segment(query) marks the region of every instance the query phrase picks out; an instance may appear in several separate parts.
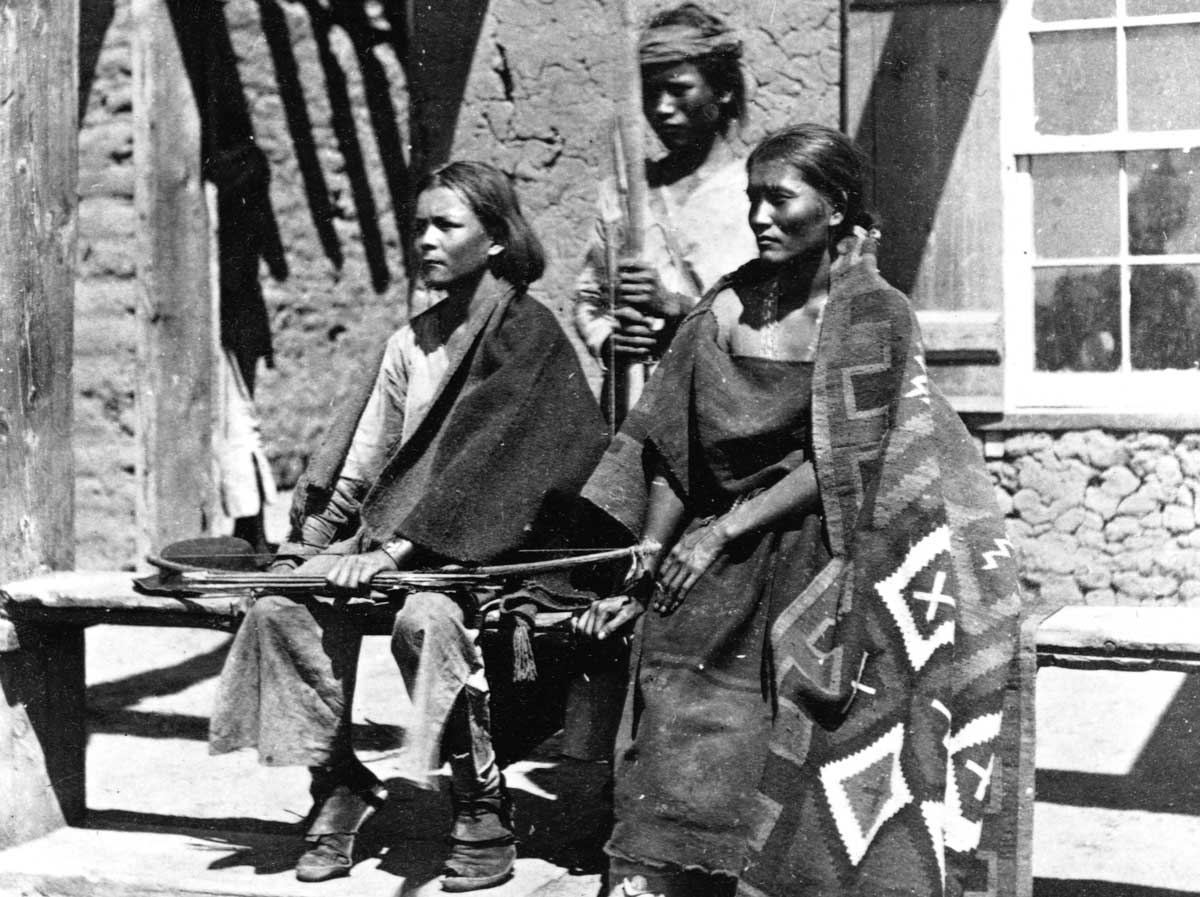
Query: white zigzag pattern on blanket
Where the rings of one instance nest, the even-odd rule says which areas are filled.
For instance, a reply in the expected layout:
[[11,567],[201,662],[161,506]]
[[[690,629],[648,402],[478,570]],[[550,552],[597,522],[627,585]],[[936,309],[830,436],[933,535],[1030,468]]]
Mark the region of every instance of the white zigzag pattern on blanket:
[[1009,558],[1012,556],[1011,552],[1014,547],[1013,543],[1007,538],[998,538],[993,540],[997,546],[997,550],[981,552],[986,562],[981,569],[986,571],[998,568],[997,558]]

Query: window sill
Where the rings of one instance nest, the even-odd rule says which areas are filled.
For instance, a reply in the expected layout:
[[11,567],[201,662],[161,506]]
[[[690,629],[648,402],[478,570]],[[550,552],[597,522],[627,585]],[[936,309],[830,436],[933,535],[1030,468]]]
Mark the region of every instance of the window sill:
[[1193,431],[1200,432],[1200,410],[1134,413],[1128,412],[1107,412],[1096,410],[1049,409],[1000,413],[960,409],[960,414],[971,430],[981,432],[1038,431],[1067,431],[1096,429],[1126,431],[1157,431],[1164,432]]

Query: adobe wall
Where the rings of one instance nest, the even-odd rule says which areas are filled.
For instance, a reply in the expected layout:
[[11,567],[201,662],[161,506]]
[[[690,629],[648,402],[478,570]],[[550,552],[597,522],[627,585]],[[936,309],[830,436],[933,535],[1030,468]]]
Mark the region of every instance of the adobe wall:
[[[418,24],[418,45],[405,72],[399,35],[381,3],[364,3],[356,21],[330,21],[322,5],[272,0],[227,0],[224,8],[227,50],[235,64],[217,67],[224,123],[246,120],[269,165],[269,214],[252,228],[244,252],[255,253],[276,368],[260,370],[257,388],[268,452],[282,484],[293,482],[325,426],[343,383],[374,344],[404,320],[407,289],[400,239],[406,165],[449,155],[486,159],[515,175],[526,208],[552,255],[540,292],[552,307],[563,308],[588,233],[594,182],[606,155],[612,76],[608,53],[616,12],[603,0],[494,0],[490,3],[439,0]],[[77,301],[76,430],[79,567],[110,567],[133,563],[134,463],[134,215],[129,0],[81,0],[80,261]],[[787,121],[811,119],[837,124],[839,103],[839,4],[834,0],[767,5],[755,0],[719,0],[710,6],[743,28],[753,87],[747,141]],[[426,126],[413,159],[413,97]],[[453,64],[474,41],[469,65]]]

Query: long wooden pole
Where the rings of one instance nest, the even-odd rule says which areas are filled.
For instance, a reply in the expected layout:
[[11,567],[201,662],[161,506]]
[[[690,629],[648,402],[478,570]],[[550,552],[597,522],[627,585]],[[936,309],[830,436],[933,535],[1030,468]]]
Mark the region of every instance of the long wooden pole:
[[[645,242],[647,197],[641,73],[638,52],[638,25],[631,0],[615,0],[620,22],[617,63],[615,69],[614,99],[616,110],[618,152],[616,176],[624,206],[625,239],[620,253],[626,257],[641,258]],[[644,384],[644,365],[638,361],[619,362],[615,356],[610,359],[609,369],[616,380],[612,392],[624,406],[617,410],[621,417],[635,404]]]
[[[0,0],[0,582],[27,575],[40,568],[69,569],[74,563],[74,468],[72,448],[72,374],[78,166],[77,162],[78,0]],[[83,633],[79,628],[51,628],[0,621],[0,848],[31,839],[81,817],[85,809]]]

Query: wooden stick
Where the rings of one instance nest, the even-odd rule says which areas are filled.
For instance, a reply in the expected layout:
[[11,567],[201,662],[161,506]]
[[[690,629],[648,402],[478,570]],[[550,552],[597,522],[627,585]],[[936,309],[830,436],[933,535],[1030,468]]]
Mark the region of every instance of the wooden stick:
[[626,236],[624,252],[633,256],[640,256],[644,249],[646,225],[647,184],[645,174],[645,152],[642,123],[643,119],[641,74],[638,53],[638,27],[634,17],[631,0],[616,0],[621,20],[621,29],[616,74],[617,83],[615,92],[623,171],[618,176],[623,177],[626,199]]
[[[639,545],[574,556],[533,562],[486,566],[447,571],[387,571],[376,574],[371,581],[372,585],[381,589],[421,587],[479,586],[492,580],[533,575],[626,558],[640,564],[641,553],[648,547]],[[181,583],[213,591],[226,590],[267,589],[301,591],[320,589],[326,585],[325,576],[312,574],[202,570],[184,570],[179,573]]]
[[[623,200],[626,227],[622,256],[640,259],[644,250],[646,228],[647,184],[645,174],[645,149],[643,135],[642,83],[638,51],[638,27],[633,10],[632,0],[616,0],[620,20],[615,71],[614,100],[616,106],[617,158],[615,166],[619,193]],[[634,361],[617,362],[614,356],[610,369],[614,378],[612,393],[620,396],[622,419],[636,402],[644,382],[644,367],[642,362]]]

